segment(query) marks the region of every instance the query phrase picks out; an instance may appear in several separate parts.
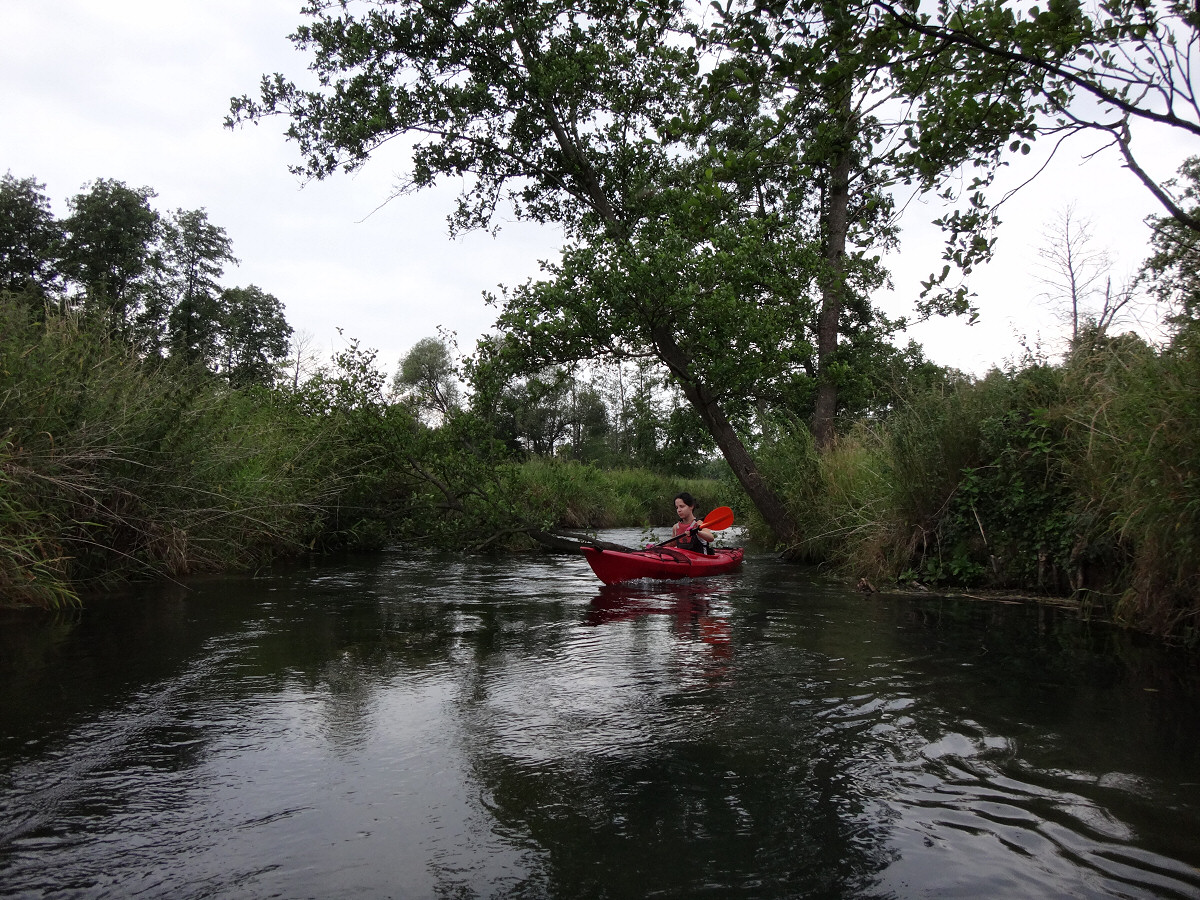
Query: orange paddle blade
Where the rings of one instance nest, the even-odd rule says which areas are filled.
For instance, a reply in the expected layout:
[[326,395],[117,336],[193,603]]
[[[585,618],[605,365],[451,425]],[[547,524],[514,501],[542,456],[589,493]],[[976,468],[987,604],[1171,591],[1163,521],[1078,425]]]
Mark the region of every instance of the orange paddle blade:
[[714,531],[724,530],[730,527],[734,521],[734,515],[732,509],[726,506],[724,507],[719,507],[711,511],[701,524],[700,527]]

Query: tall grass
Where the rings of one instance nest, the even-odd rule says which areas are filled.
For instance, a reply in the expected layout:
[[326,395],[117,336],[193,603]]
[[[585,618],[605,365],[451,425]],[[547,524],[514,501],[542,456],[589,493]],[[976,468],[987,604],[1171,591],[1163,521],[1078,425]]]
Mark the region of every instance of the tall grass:
[[1091,525],[1090,540],[1107,551],[1102,560],[1107,590],[1115,594],[1114,613],[1120,620],[1157,632],[1200,637],[1200,330],[1194,325],[1180,333],[1168,348],[1159,352],[1130,336],[1105,342],[1093,352],[1076,358],[1068,368],[1073,396],[1068,447],[1074,460],[1073,481],[1082,514]]
[[376,548],[395,540],[422,540],[453,547],[519,546],[531,530],[659,524],[673,520],[672,496],[683,488],[718,506],[716,483],[701,479],[680,480],[635,470],[606,470],[561,460],[515,461],[478,418],[463,413],[436,430],[423,425],[401,406],[387,402],[372,353],[352,344],[327,368],[293,391],[254,387],[234,390],[209,373],[147,360],[69,317],[53,316],[35,322],[20,304],[0,299],[0,601],[51,607],[77,603],[81,593],[124,578],[180,576],[192,572],[257,564],[276,555],[335,548]]
[[292,462],[298,446],[259,406],[202,374],[139,360],[128,348],[89,331],[72,318],[52,316],[36,323],[16,304],[0,303],[0,564],[0,589],[6,602],[53,606],[77,601],[79,589],[137,575],[171,575],[250,562],[302,540],[304,504],[296,499],[313,489],[303,485]]
[[884,418],[855,423],[827,453],[816,454],[806,428],[798,424],[762,447],[764,471],[779,485],[804,537],[796,553],[841,573],[877,581],[999,588],[1072,596],[1132,626],[1158,634],[1200,639],[1200,337],[1185,332],[1169,347],[1159,351],[1132,337],[1094,342],[1059,366],[1040,364],[958,381],[912,396]]

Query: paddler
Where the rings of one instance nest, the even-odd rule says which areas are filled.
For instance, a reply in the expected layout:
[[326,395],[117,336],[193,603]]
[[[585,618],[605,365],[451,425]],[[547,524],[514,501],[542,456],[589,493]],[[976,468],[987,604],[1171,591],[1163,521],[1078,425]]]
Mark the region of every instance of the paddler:
[[711,553],[711,544],[716,540],[716,534],[711,530],[701,527],[701,520],[696,517],[697,501],[686,491],[676,495],[674,502],[679,520],[673,527],[673,538],[682,535],[676,545],[682,549],[705,554]]

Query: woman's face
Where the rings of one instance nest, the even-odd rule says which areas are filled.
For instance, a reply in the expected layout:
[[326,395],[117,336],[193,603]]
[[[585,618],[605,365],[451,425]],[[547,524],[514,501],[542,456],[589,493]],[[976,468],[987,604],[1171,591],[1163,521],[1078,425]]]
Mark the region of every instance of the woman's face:
[[694,508],[687,505],[685,501],[680,498],[675,500],[675,505],[679,519],[686,521],[693,517],[694,512]]

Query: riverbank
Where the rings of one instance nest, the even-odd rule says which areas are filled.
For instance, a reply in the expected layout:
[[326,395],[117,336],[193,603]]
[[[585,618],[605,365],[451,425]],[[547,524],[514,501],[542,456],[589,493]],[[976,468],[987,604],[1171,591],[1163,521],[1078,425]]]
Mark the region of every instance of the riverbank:
[[603,463],[526,451],[486,398],[430,421],[388,393],[372,354],[353,343],[307,381],[236,388],[215,373],[147,356],[70,316],[35,317],[12,303],[0,303],[0,415],[0,595],[7,604],[49,607],[77,604],[81,594],[126,581],[257,567],[272,559],[345,549],[377,549],[398,540],[431,547],[498,553],[533,548],[540,533],[671,524],[671,497],[686,489],[706,508],[730,505],[752,541],[837,574],[888,586],[920,582],[937,591],[1002,590],[1069,598],[1125,626],[1186,643],[1200,641],[1200,504],[1200,335],[1184,330],[1168,346],[1155,348],[1129,335],[1096,341],[1056,366],[1042,361],[976,378],[936,371],[869,415],[845,421],[833,446],[818,453],[803,420],[768,416],[750,431],[764,476],[786,505],[801,538],[780,547],[730,475],[718,478],[618,465],[610,447]]
[[[950,377],[915,391],[877,417],[847,422],[834,445],[819,454],[803,426],[768,433],[760,452],[764,470],[783,496],[804,537],[789,550],[799,559],[821,563],[827,570],[882,585],[918,582],[937,590],[997,590],[1070,598],[1126,627],[1195,644],[1200,638],[1200,479],[1200,329],[1182,330],[1168,346],[1154,348],[1132,335],[1095,339],[1056,364],[1038,360],[980,378]],[[750,522],[756,538],[767,536],[761,521]]]

